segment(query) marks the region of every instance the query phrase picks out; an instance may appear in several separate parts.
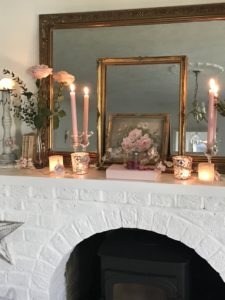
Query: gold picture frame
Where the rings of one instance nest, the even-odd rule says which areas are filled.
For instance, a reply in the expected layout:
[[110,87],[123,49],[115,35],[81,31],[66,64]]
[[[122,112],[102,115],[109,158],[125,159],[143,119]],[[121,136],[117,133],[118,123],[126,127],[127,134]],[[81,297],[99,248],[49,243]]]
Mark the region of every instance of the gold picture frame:
[[168,154],[169,136],[169,114],[165,113],[158,114],[110,114],[109,117],[108,122],[107,139],[105,153],[105,164],[119,163],[123,163],[124,159],[124,153],[131,150],[140,152],[157,151],[159,159],[165,160]]
[[[101,167],[103,159],[107,158],[106,151],[106,142],[105,138],[107,134],[106,126],[109,114],[111,114],[106,110],[107,102],[106,96],[107,92],[107,74],[108,68],[117,66],[121,66],[156,65],[160,65],[167,64],[174,65],[174,64],[178,65],[180,69],[179,82],[179,130],[179,154],[183,154],[185,146],[184,142],[185,126],[186,99],[187,89],[187,78],[188,60],[187,56],[178,56],[168,56],[146,57],[133,57],[111,58],[100,58],[97,60],[98,66],[98,80],[97,84],[98,96],[98,122],[97,126],[98,130],[98,163]],[[159,116],[164,114],[158,114]]]

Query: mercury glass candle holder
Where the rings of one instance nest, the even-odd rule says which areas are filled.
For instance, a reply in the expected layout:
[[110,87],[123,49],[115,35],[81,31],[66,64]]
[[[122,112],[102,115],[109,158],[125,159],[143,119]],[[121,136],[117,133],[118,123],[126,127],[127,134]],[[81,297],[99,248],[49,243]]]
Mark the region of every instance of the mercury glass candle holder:
[[174,176],[176,179],[183,180],[191,178],[192,166],[192,157],[188,156],[174,156],[173,158],[174,172]]
[[72,168],[74,173],[76,173],[78,175],[83,175],[87,173],[88,173],[89,164],[90,160],[89,153],[87,152],[75,152],[71,154]]

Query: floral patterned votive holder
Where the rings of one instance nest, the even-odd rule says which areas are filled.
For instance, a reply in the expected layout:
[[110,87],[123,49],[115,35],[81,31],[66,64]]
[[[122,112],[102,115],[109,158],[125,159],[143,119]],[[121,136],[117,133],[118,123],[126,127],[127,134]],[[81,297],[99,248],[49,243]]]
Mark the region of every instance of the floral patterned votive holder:
[[79,175],[83,175],[87,173],[88,173],[88,169],[90,160],[89,153],[87,152],[75,152],[71,154],[72,167],[73,171],[73,172]]
[[192,166],[192,157],[188,156],[174,156],[173,158],[174,172],[174,176],[176,179],[183,180],[191,178]]

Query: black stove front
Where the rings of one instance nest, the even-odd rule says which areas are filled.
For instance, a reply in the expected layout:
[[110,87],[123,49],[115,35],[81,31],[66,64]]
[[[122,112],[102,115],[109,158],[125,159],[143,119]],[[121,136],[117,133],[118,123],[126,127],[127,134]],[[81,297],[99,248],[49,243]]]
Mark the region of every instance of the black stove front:
[[224,299],[225,291],[225,284],[217,272],[203,259],[192,249],[178,241],[173,240],[165,236],[148,231],[136,229],[122,229],[112,230],[96,234],[83,241],[75,247],[67,263],[65,276],[66,280],[67,300],[201,300]]
[[110,233],[100,247],[99,252],[101,260],[101,299],[108,300],[190,300],[189,291],[190,293],[190,264],[192,253],[189,249],[181,244],[175,248],[173,242],[158,235],[153,233],[131,230],[130,229]]

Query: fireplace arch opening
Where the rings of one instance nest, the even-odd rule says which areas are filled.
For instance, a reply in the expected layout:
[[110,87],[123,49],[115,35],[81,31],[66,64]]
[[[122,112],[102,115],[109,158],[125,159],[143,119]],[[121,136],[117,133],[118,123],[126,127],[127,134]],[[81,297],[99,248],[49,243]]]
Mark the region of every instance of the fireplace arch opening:
[[66,269],[65,273],[67,300],[131,300],[135,299],[142,300],[197,300],[202,299],[206,300],[217,299],[221,299],[225,294],[225,285],[219,274],[210,266],[208,262],[201,257],[192,249],[180,242],[163,235],[150,231],[140,229],[120,228],[95,234],[80,242],[73,250],[66,264]]

